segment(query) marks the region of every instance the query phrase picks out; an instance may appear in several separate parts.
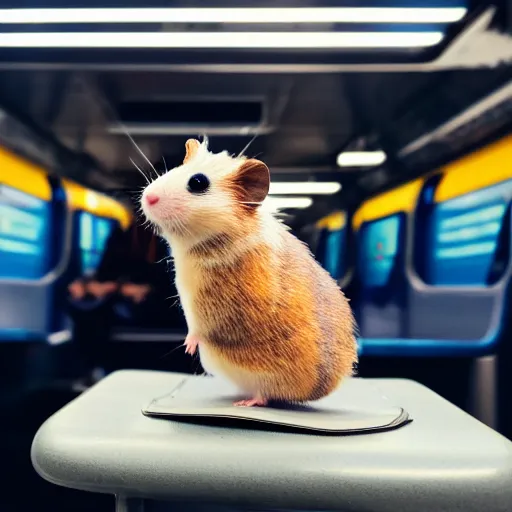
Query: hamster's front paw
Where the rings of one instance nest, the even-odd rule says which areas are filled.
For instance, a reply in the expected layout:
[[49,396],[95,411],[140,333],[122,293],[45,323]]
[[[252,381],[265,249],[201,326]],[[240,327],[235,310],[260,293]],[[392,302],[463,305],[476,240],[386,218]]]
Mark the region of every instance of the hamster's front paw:
[[195,354],[199,344],[200,340],[199,338],[193,335],[189,334],[188,334],[186,338],[184,343],[185,349],[185,353],[188,354],[193,355]]

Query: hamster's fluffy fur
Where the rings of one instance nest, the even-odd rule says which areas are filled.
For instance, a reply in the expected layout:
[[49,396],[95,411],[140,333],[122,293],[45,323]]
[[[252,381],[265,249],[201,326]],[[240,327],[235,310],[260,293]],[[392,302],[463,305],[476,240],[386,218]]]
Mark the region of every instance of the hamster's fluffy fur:
[[[224,375],[246,392],[266,400],[272,399],[301,402],[320,399],[334,390],[343,378],[351,375],[357,358],[354,318],[349,303],[333,279],[314,259],[307,248],[259,204],[268,192],[268,170],[262,162],[231,157],[224,153],[214,155],[196,141],[188,141],[185,163],[154,181],[143,193],[142,206],[148,219],[157,225],[171,246],[175,264],[177,286],[190,334],[199,339],[199,349],[202,365],[208,373]],[[197,197],[188,192],[185,185],[190,177],[201,172],[211,180],[211,186],[207,194]],[[157,211],[144,202],[144,196],[158,194],[161,204]]]

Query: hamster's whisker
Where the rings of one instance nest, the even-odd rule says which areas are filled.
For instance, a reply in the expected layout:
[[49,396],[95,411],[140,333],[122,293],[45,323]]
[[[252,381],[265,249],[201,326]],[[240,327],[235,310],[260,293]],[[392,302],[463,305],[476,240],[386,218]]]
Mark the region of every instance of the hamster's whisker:
[[165,158],[163,155],[162,158],[164,165],[165,171],[167,174],[168,170]]
[[257,132],[248,143],[241,151],[237,156],[237,158],[240,158],[245,155],[245,153],[256,139],[259,135]]
[[148,177],[143,171],[134,161],[131,157],[129,159],[130,161],[139,172],[145,179],[148,185],[151,183]]
[[167,357],[173,353],[177,350],[178,350],[185,347],[184,343],[183,343],[172,349],[161,356],[160,359],[163,359]]
[[[117,119],[117,114],[112,106],[108,100],[102,95],[94,94],[94,102],[98,101],[102,109],[107,116],[112,118],[116,120],[116,124],[121,129],[123,133],[130,141],[137,150],[143,157],[158,176],[158,173],[153,165],[146,156],[137,144],[131,135],[128,129],[124,123]],[[84,86],[84,89],[90,94],[91,90],[90,83],[82,78],[80,81]]]
[[149,159],[144,153],[127,130],[124,131],[126,135],[140,154],[146,161],[150,166],[157,176],[158,177],[160,176],[159,175],[156,169]]
[[149,220],[150,219],[145,218],[144,214],[141,208],[136,213],[139,219],[139,221],[143,221],[141,222],[141,226],[146,227],[146,228],[152,225],[151,224]]

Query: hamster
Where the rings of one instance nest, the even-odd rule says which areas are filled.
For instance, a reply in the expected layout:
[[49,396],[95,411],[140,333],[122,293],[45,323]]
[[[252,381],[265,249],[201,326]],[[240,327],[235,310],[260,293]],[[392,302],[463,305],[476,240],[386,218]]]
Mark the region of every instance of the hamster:
[[352,375],[357,356],[354,318],[347,299],[329,274],[316,262],[306,246],[290,233],[285,226],[261,205],[269,192],[270,174],[264,162],[244,157],[232,157],[226,152],[215,154],[208,150],[207,143],[191,139],[186,142],[186,154],[183,164],[157,178],[144,189],[141,199],[141,207],[146,217],[170,244],[174,260],[176,284],[189,331],[185,343],[187,354],[193,354],[198,350],[203,368],[209,373],[227,378],[248,395],[246,399],[233,404],[239,406],[266,406],[269,401],[303,402],[318,400],[334,391],[344,378]]

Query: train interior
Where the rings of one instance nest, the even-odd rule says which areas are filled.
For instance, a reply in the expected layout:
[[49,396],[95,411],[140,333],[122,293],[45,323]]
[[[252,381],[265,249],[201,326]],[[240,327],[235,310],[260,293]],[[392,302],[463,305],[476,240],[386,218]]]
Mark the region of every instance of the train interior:
[[[0,510],[6,512],[46,507],[56,510],[107,510],[114,505],[111,497],[56,487],[40,478],[30,464],[30,446],[37,429],[49,417],[92,385],[80,380],[86,371],[98,370],[94,382],[115,370],[133,368],[201,374],[200,360],[186,355],[182,345],[188,331],[173,281],[172,259],[167,246],[157,239],[162,257],[152,262],[163,267],[165,288],[147,309],[134,311],[146,298],[144,277],[113,309],[98,343],[96,328],[70,313],[70,304],[85,317],[103,295],[83,298],[82,292],[71,293],[73,282],[94,281],[100,267],[111,273],[131,260],[123,249],[109,249],[114,236],[144,222],[137,203],[147,182],[183,163],[186,139],[208,136],[210,149],[260,158],[270,167],[272,184],[268,202],[348,296],[359,326],[359,361],[356,378],[387,377],[415,379],[512,440],[512,418],[508,401],[511,383],[512,199],[512,7],[510,2],[469,0],[397,2],[265,2],[257,7],[275,8],[364,7],[374,11],[427,9],[413,21],[366,19],[351,21],[290,19],[263,19],[237,21],[236,12],[255,6],[256,2],[216,2],[234,15],[226,20],[209,21],[200,2],[123,2],[124,19],[109,19],[106,2],[28,2],[4,2],[0,8],[0,357],[1,451],[8,456],[0,486]],[[159,47],[151,35],[213,33],[211,47],[193,42]],[[171,4],[183,13],[183,20],[131,19],[129,12]],[[95,346],[98,368],[87,367],[75,338]],[[347,36],[336,49],[317,43],[325,34]],[[301,33],[309,42],[279,46],[279,36]],[[225,35],[239,36],[241,49],[214,45]],[[118,47],[105,36],[128,35]],[[359,34],[366,42],[358,47],[349,37]]]

